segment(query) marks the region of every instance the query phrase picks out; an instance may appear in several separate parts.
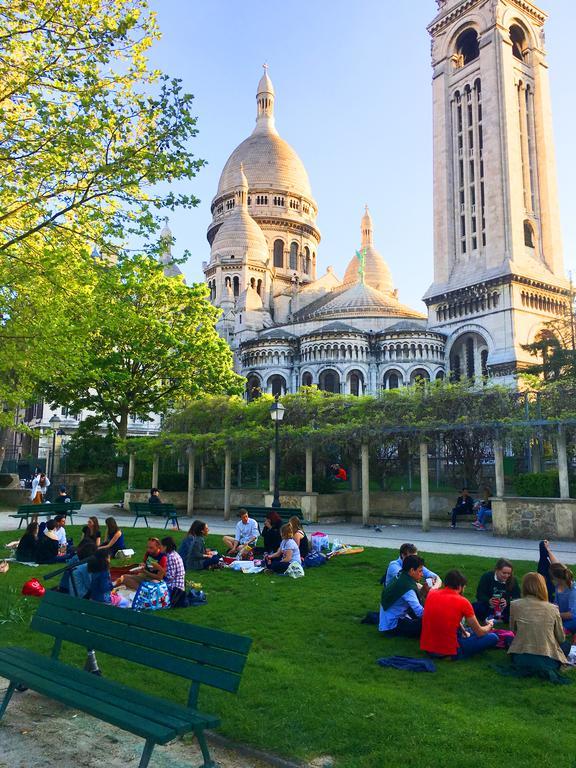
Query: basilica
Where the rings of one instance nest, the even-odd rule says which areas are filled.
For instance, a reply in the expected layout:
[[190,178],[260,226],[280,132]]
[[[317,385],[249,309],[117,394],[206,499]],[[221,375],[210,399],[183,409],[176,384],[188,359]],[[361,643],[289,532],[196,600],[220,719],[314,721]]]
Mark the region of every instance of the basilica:
[[546,15],[529,0],[437,0],[437,15],[428,28],[432,41],[434,128],[434,281],[424,295],[427,316],[401,303],[388,264],[376,247],[369,207],[361,214],[358,247],[341,280],[330,267],[322,272],[316,203],[306,169],[295,151],[279,134],[274,119],[275,90],[266,67],[256,93],[256,124],[251,134],[232,152],[221,174],[207,234],[211,258],[203,266],[211,300],[222,312],[217,328],[233,349],[236,370],[245,377],[248,400],[262,393],[283,394],[313,384],[326,391],[360,395],[446,377],[481,379],[491,377],[510,385],[530,359],[521,347],[535,340],[547,321],[566,312],[571,292],[563,271],[544,29]]

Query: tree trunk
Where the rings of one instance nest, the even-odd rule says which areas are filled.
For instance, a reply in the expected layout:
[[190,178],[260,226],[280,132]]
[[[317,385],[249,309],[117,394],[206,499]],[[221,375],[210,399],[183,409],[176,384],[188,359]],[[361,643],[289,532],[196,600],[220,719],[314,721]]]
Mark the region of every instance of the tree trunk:
[[120,439],[126,439],[127,435],[128,427],[128,421],[129,413],[127,409],[121,411],[119,415],[120,415],[120,421],[118,427],[118,434]]

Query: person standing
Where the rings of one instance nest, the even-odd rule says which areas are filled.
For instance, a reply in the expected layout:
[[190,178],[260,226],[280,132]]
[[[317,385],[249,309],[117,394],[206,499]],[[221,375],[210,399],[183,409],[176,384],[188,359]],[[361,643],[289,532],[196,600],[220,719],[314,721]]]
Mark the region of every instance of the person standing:
[[44,472],[39,473],[41,474],[35,476],[32,482],[32,485],[30,497],[32,504],[44,504],[47,490],[50,486],[50,481]]

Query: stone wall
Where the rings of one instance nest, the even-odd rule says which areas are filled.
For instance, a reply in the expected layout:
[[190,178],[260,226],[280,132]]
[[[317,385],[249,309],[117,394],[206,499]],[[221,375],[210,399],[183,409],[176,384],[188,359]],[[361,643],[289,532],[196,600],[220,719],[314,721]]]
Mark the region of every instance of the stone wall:
[[574,539],[576,527],[576,499],[525,498],[521,497],[506,497],[492,500],[494,534],[503,536],[534,539]]

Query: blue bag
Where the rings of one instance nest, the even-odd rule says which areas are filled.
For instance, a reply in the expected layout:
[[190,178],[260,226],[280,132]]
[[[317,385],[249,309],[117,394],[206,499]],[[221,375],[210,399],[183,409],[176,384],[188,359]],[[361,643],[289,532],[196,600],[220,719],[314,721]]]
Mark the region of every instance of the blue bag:
[[170,608],[170,598],[168,588],[165,581],[145,581],[140,584],[134,596],[132,605],[132,609],[137,610],[156,610]]
[[314,550],[306,556],[303,562],[303,566],[306,568],[317,567],[326,564],[327,560],[326,556],[316,550]]

